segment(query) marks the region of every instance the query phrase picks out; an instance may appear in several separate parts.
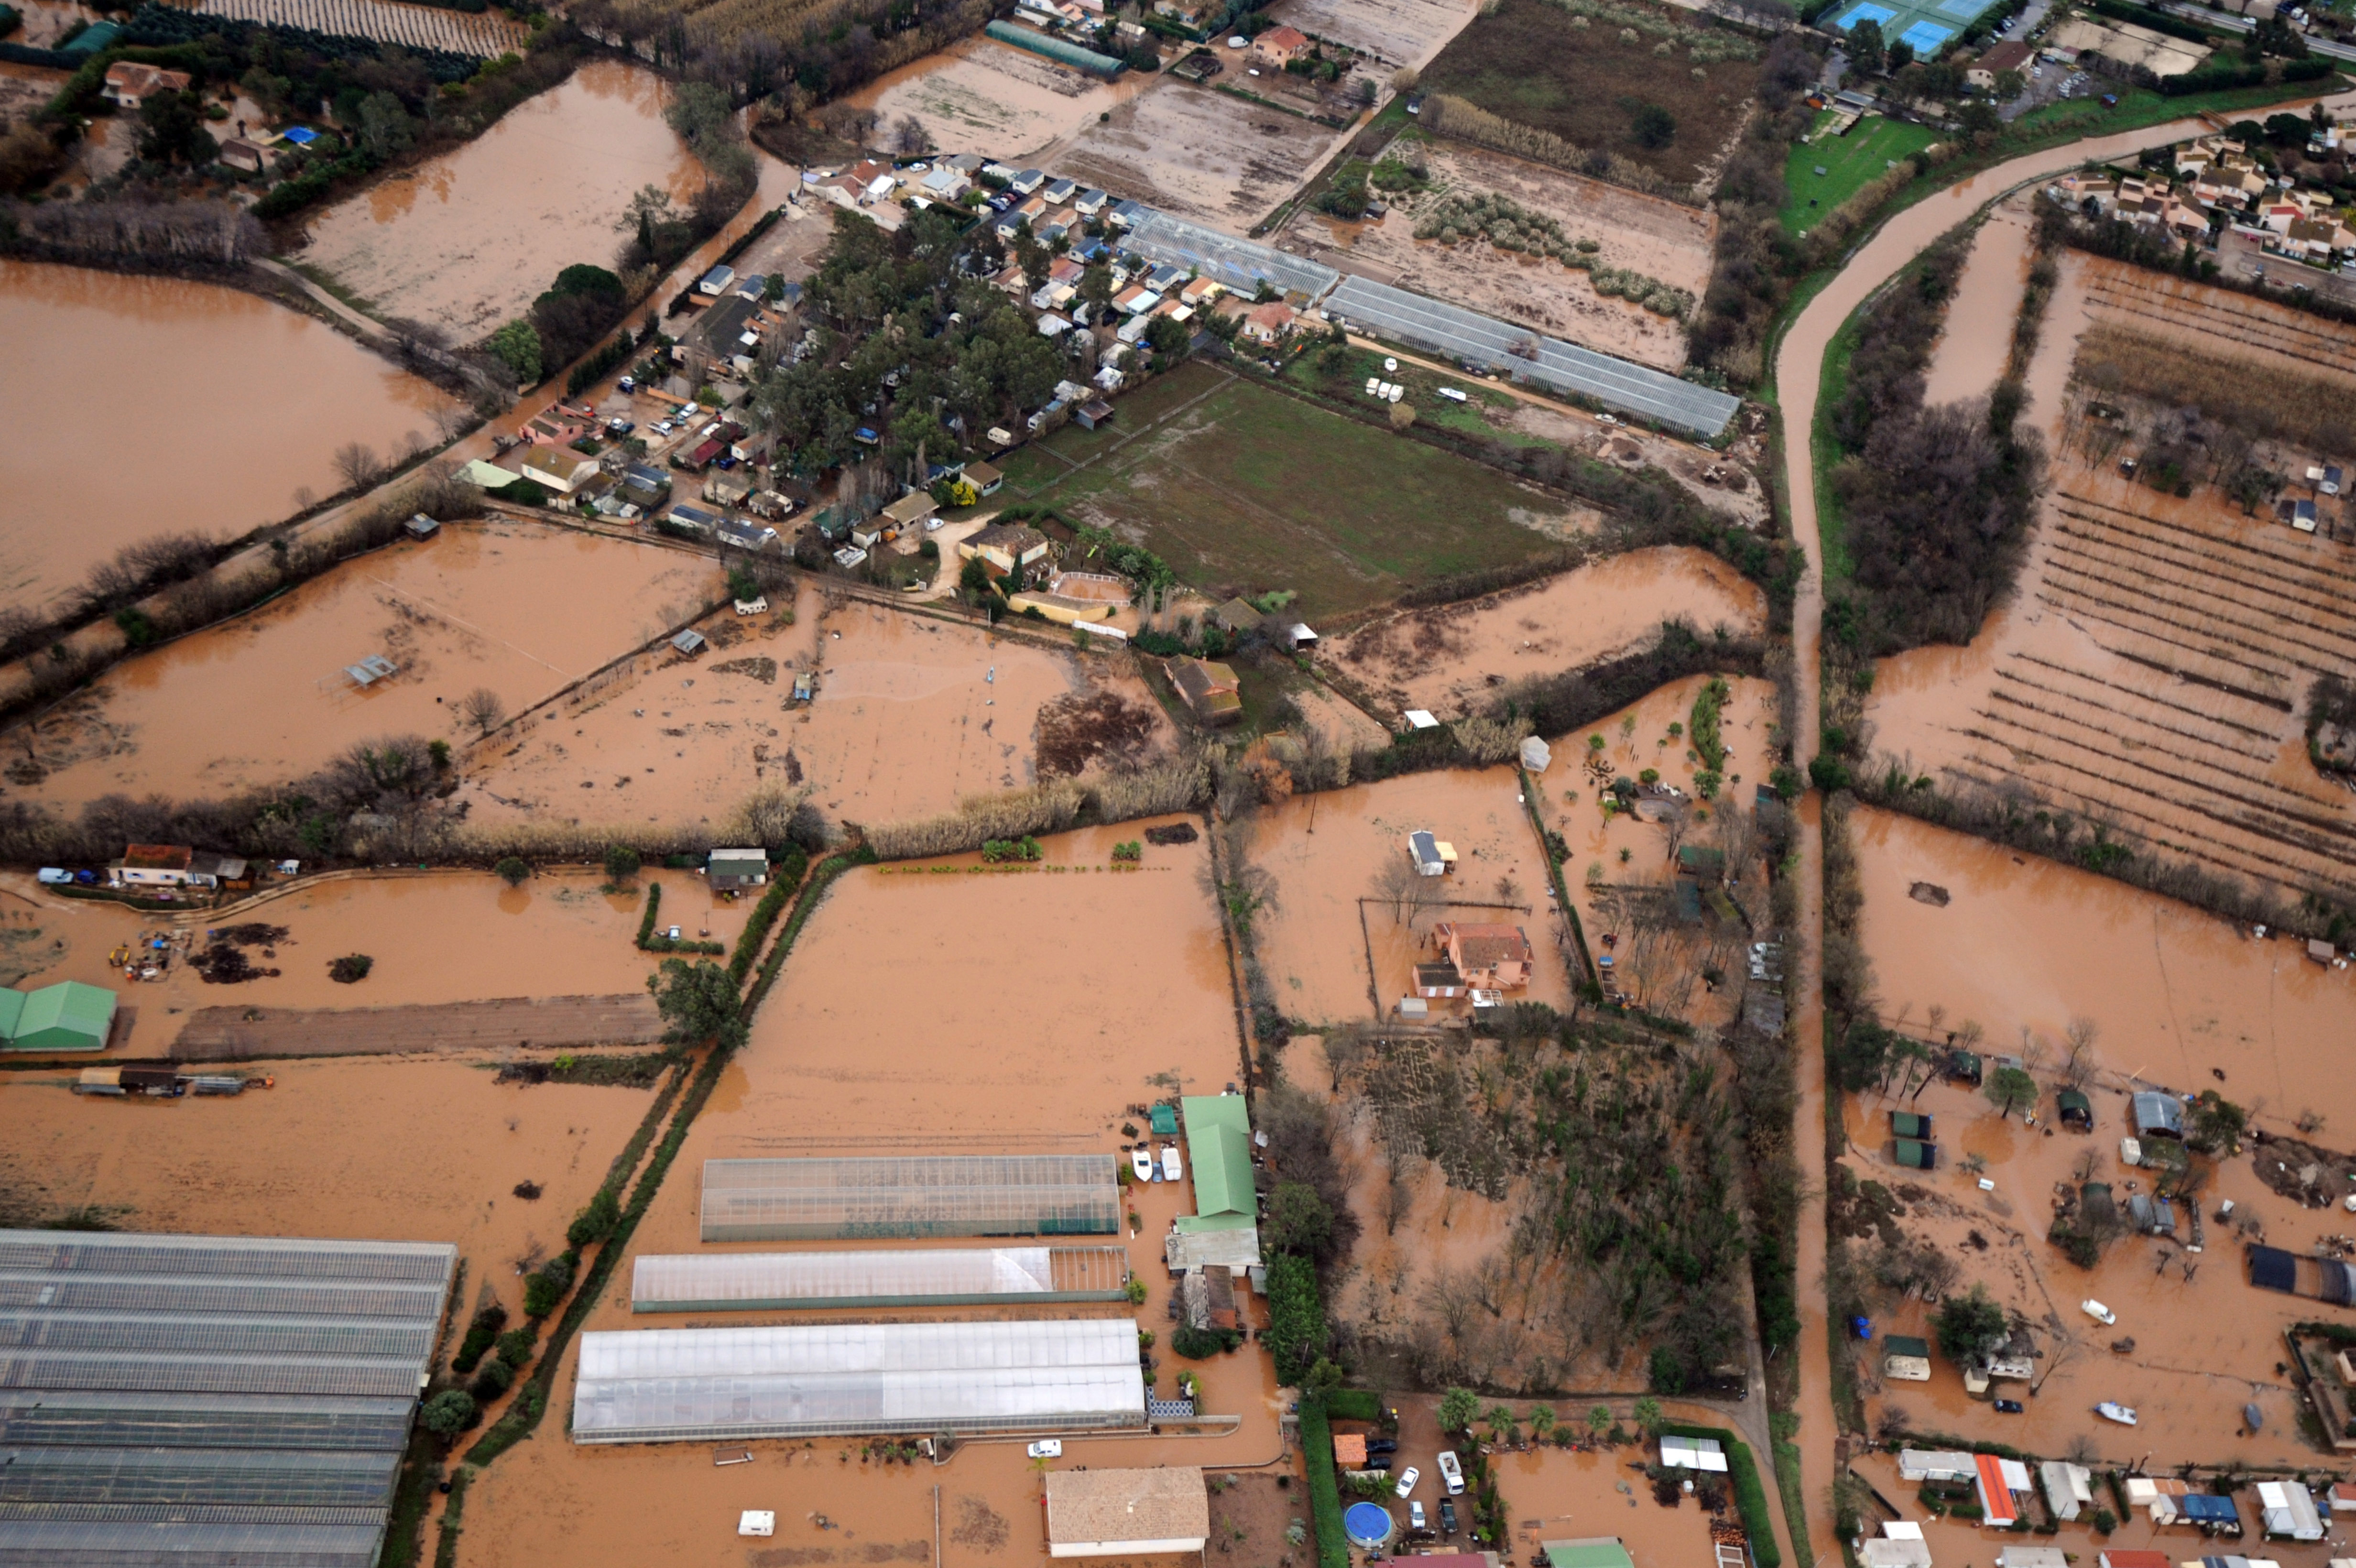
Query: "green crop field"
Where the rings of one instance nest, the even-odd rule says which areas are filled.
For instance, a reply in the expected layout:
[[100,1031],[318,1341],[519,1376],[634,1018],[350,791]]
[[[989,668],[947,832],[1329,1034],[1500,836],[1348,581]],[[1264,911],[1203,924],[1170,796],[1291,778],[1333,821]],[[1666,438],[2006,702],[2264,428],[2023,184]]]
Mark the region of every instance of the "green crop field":
[[1068,426],[1004,464],[1012,499],[1050,505],[1073,523],[1111,528],[1164,558],[1183,581],[1212,593],[1295,589],[1303,616],[1330,616],[1377,604],[1433,578],[1526,560],[1558,547],[1524,520],[1560,514],[1559,504],[1490,469],[1377,427],[1370,427],[1204,364],[1191,364],[1121,402],[1117,424],[1093,432]]
[[[1786,231],[1797,234],[1837,208],[1869,181],[1883,174],[1891,161],[1903,158],[1937,140],[1936,133],[1926,127],[1875,115],[1858,122],[1845,137],[1830,137],[1793,146],[1786,170],[1787,197],[1780,217]],[[1818,116],[1817,127],[1830,123],[1835,116],[1828,110]]]

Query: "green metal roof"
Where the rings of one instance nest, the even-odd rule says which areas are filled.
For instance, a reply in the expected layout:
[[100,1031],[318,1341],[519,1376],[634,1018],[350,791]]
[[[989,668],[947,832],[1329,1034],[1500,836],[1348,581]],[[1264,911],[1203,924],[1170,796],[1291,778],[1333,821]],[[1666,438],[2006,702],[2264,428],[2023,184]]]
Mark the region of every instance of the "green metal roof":
[[1930,1132],[1931,1123],[1927,1116],[1915,1113],[1891,1113],[1893,1136],[1913,1139],[1922,1138]]
[[10,1033],[9,1049],[19,1051],[98,1051],[105,1048],[116,1008],[116,997],[112,991],[77,982],[60,982],[25,996]]
[[16,1031],[18,1021],[27,999],[25,994],[12,988],[0,988],[0,1043],[11,1040]]
[[1904,1168],[1924,1169],[1933,1168],[1933,1147],[1918,1140],[1908,1138],[1897,1138],[1894,1150],[1897,1164]]
[[1166,1104],[1156,1104],[1150,1108],[1150,1129],[1155,1136],[1174,1136],[1179,1133],[1179,1122],[1175,1108]]
[[1183,1104],[1189,1154],[1193,1168],[1197,1217],[1203,1220],[1254,1222],[1258,1212],[1250,1154],[1251,1137],[1247,1100],[1240,1095],[1185,1096]]
[[1886,1355],[1890,1357],[1913,1358],[1926,1360],[1930,1359],[1930,1347],[1924,1339],[1914,1337],[1890,1336],[1885,1339]]
[[1621,1541],[1616,1536],[1542,1542],[1542,1548],[1550,1568],[1634,1568],[1633,1559]]

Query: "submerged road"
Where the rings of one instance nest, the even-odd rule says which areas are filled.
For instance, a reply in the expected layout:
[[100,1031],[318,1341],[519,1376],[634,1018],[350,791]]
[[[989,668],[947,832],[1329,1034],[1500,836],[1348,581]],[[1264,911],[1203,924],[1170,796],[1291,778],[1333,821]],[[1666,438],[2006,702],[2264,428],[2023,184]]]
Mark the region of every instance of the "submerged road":
[[[1820,636],[1823,605],[1823,557],[1811,440],[1826,353],[1837,330],[1871,294],[1936,240],[2008,193],[2082,165],[2187,139],[2213,128],[2205,119],[2185,119],[2137,131],[2084,140],[2011,160],[1932,196],[1884,223],[1792,324],[1779,346],[1773,370],[1782,413],[1792,527],[1807,563],[1794,605],[1794,635],[1798,698],[1793,763],[1804,773],[1816,751],[1820,730]],[[1834,1528],[1830,1485],[1846,1461],[1829,1393],[1830,1334],[1825,1277],[1826,1236],[1820,1211],[1801,1226],[1798,1252],[1800,1447],[1807,1527],[1814,1563],[1787,1559],[1788,1568],[1813,1568],[1841,1552]],[[1821,1196],[1829,1172],[1818,1153],[1826,1147],[1822,974],[1823,851],[1820,800],[1812,790],[1801,804],[1801,928],[1788,970],[1798,981],[1793,1008],[1799,1098],[1794,1141],[1807,1189]],[[2322,100],[2334,108],[2356,101],[2356,93]],[[2306,112],[2304,101],[2276,106],[2273,112]]]

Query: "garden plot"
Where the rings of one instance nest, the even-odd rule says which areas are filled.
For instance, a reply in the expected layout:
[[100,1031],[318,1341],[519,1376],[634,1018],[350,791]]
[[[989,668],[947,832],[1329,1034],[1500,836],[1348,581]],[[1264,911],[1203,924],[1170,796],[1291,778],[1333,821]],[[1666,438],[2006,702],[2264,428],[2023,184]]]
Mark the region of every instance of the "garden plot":
[[1398,197],[1386,218],[1365,224],[1344,224],[1304,209],[1292,227],[1302,234],[1329,233],[1338,253],[1326,259],[1394,285],[1673,372],[1687,360],[1682,319],[1645,308],[1631,298],[1599,294],[1593,274],[1553,259],[1500,248],[1471,229],[1457,244],[1418,236],[1473,196],[1503,196],[1528,213],[1558,223],[1566,240],[1594,241],[1594,266],[1652,279],[1696,301],[1708,289],[1716,219],[1710,212],[1622,190],[1561,171],[1461,144],[1438,143],[1428,155],[1432,191]]
[[[506,712],[516,712],[701,611],[719,589],[709,560],[524,522],[447,525],[434,541],[396,545],[342,565],[256,611],[119,665],[85,691],[15,734],[27,754],[9,768],[5,795],[71,807],[112,792],[200,799],[289,781],[315,771],[357,742],[408,733],[462,745],[473,737],[458,709],[473,690],[487,690]],[[394,673],[359,687],[347,670],[369,656],[389,661]]]
[[1339,133],[1294,115],[1165,77],[1155,87],[1110,111],[1108,120],[1087,126],[1048,157],[1054,172],[1151,207],[1240,234],[1247,231],[1296,188]]
[[1376,3],[1373,0],[1285,0],[1269,9],[1270,16],[1313,37],[1329,40],[1371,54],[1387,66],[1420,66],[1471,20],[1478,7],[1465,0],[1398,0],[1394,3]]

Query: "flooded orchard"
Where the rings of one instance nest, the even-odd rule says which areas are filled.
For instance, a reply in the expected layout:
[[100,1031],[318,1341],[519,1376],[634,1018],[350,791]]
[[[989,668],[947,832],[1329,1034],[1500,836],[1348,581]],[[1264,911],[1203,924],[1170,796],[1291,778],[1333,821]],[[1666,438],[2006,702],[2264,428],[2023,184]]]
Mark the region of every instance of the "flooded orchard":
[[[0,412],[14,438],[0,457],[0,481],[12,501],[0,532],[0,603],[44,608],[124,545],[158,533],[191,531],[228,539],[296,511],[298,490],[331,495],[343,485],[331,454],[354,441],[381,451],[431,437],[450,400],[428,382],[397,370],[321,323],[253,295],[204,283],[125,275],[57,265],[0,260],[0,339],[10,343],[13,374],[0,379]],[[106,415],[70,389],[100,367],[109,368]]]
[[[493,522],[448,526],[430,542],[404,542],[347,563],[257,611],[125,662],[14,737],[33,762],[11,768],[5,795],[71,806],[115,791],[196,798],[299,777],[360,741],[410,733],[462,746],[477,733],[460,713],[470,692],[487,689],[503,713],[516,712],[702,610],[720,593],[716,567],[692,555],[533,523]],[[395,672],[361,688],[347,670],[370,656],[390,661]]]
[[481,136],[455,151],[380,181],[313,221],[302,260],[328,272],[380,315],[412,317],[447,329],[464,340],[480,336],[523,311],[571,263],[610,264],[622,237],[618,225],[631,195],[654,184],[682,202],[703,184],[701,166],[662,119],[667,90],[660,76],[633,66],[602,59],[584,65],[562,85],[511,110]]

